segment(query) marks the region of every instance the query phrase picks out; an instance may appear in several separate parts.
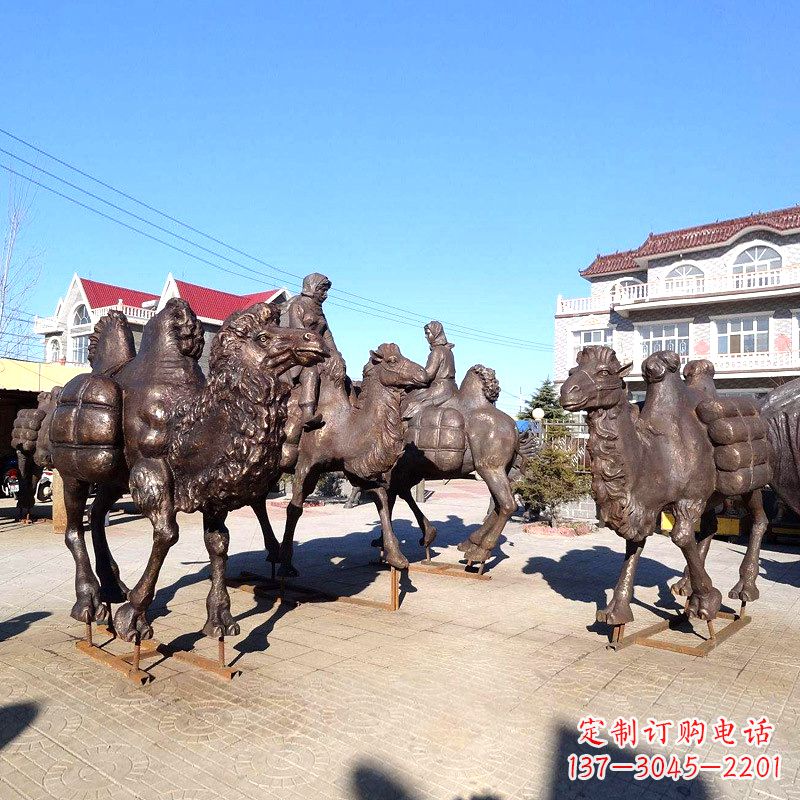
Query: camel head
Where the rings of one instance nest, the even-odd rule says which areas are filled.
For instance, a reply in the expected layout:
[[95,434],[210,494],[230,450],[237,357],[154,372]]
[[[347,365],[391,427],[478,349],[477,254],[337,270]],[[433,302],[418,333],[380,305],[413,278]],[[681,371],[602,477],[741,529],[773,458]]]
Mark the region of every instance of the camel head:
[[370,350],[370,360],[364,368],[364,378],[372,377],[378,380],[383,386],[402,389],[421,388],[428,384],[427,376],[423,367],[402,355],[398,346],[393,343],[383,343],[375,350]]
[[199,359],[204,347],[204,332],[198,319],[186,300],[179,298],[170,298],[165,305],[145,326],[140,347],[140,354],[155,348],[164,352],[175,348],[183,355],[195,360]]
[[561,405],[568,411],[603,409],[614,407],[625,393],[624,377],[632,367],[632,362],[622,366],[612,348],[594,345],[583,348],[577,355],[577,366],[572,368],[567,379],[561,386]]
[[467,372],[459,388],[459,396],[464,397],[474,397],[479,399],[483,397],[490,403],[494,404],[498,399],[500,392],[500,386],[494,369],[478,364],[471,367]]
[[312,331],[278,327],[279,310],[268,303],[258,303],[228,317],[213,342],[209,362],[210,373],[251,374],[268,372],[276,377],[294,366],[309,366],[322,362],[329,354],[320,336]]

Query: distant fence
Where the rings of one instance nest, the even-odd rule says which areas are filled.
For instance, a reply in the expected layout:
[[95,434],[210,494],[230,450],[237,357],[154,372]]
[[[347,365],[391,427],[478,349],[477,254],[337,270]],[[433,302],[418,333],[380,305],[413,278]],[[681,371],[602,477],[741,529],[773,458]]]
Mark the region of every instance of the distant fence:
[[568,453],[576,470],[582,472],[588,472],[590,468],[590,462],[587,445],[589,435],[586,423],[566,423],[542,422],[542,436],[545,443]]

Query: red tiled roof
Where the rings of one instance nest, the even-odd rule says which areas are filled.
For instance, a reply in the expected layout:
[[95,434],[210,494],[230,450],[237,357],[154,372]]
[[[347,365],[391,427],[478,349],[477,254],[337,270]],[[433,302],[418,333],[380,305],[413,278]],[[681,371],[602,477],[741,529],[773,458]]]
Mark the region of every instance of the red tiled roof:
[[271,301],[281,290],[279,289],[244,295],[238,295],[216,290],[182,281],[175,280],[181,298],[185,299],[198,317],[222,321],[231,313],[246,308],[254,303]]
[[590,266],[580,272],[581,276],[588,277],[596,275],[630,271],[637,268],[634,259],[690,251],[727,242],[737,235],[749,229],[762,227],[778,231],[800,230],[800,205],[787,208],[768,212],[753,214],[743,217],[657,234],[650,233],[644,243],[637,249],[607,256],[598,256]]
[[157,295],[99,282],[84,278],[79,278],[81,282],[91,309],[116,305],[121,298],[124,305],[139,307],[145,302],[159,300]]

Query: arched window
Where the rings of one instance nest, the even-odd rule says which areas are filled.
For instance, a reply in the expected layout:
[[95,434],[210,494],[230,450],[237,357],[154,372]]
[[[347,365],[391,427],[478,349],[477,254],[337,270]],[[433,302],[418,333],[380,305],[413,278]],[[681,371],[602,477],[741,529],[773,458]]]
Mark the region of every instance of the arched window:
[[756,245],[746,249],[739,254],[734,261],[732,268],[735,288],[750,288],[780,284],[780,272],[782,261],[780,254],[772,248],[764,245]]
[[681,264],[672,269],[667,275],[665,279],[665,288],[668,294],[675,294],[675,295],[699,293],[703,291],[704,281],[704,273],[700,268],[693,264]]
[[611,305],[634,302],[641,299],[646,299],[646,286],[639,280],[635,278],[622,278],[614,283],[611,288]]
[[73,317],[72,325],[75,326],[87,325],[91,324],[89,312],[85,304],[80,304],[75,311]]
[[61,358],[61,345],[58,339],[52,339],[49,344],[48,353],[48,361],[55,363],[59,362]]

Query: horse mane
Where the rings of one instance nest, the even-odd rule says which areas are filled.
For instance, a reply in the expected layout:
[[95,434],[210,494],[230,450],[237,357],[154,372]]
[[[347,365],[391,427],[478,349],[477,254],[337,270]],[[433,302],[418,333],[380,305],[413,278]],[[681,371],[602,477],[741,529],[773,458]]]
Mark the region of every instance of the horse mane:
[[473,372],[478,376],[481,381],[484,396],[490,403],[494,404],[500,396],[500,385],[494,369],[485,366],[481,364],[476,364],[468,370]]
[[88,350],[88,360],[93,372],[112,375],[135,357],[136,353],[133,335],[126,317],[124,313],[117,309],[112,309],[99,319],[89,337]]

